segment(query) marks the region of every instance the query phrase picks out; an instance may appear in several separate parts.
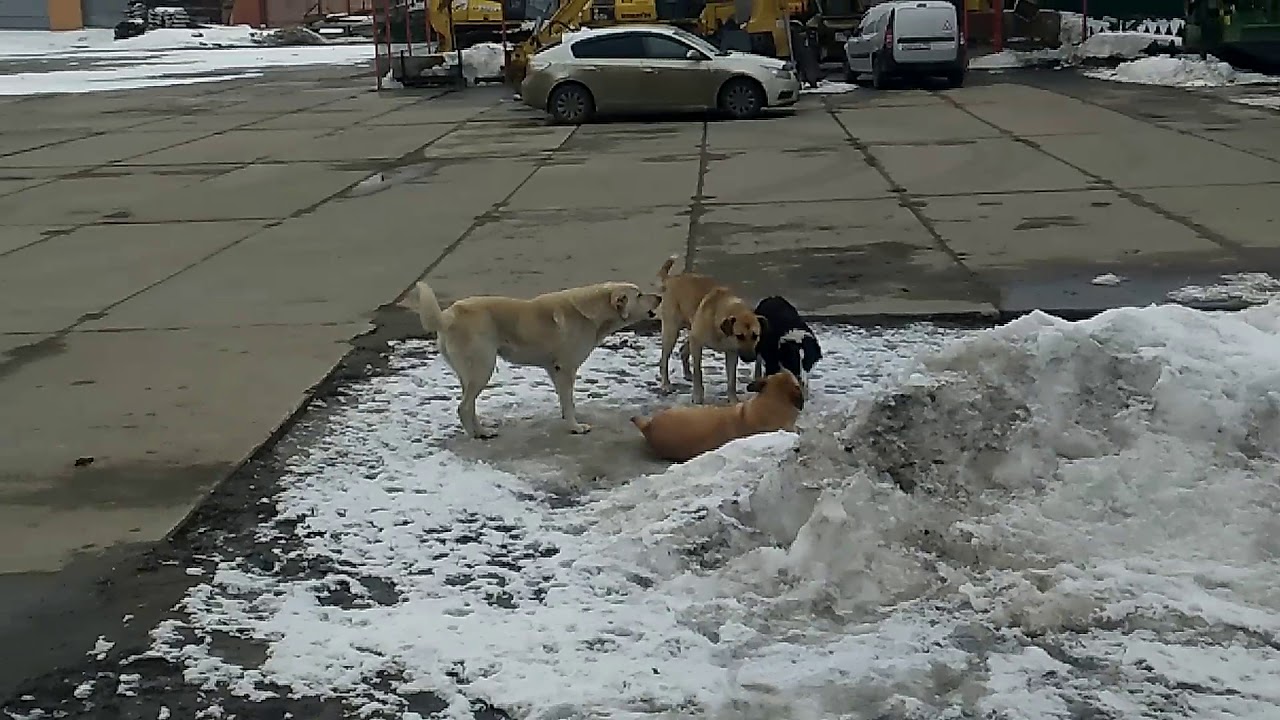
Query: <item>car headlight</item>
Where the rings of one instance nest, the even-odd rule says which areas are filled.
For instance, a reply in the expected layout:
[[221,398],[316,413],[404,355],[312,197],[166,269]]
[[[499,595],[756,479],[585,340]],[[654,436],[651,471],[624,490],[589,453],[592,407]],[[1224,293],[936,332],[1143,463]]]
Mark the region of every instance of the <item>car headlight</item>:
[[775,77],[779,79],[788,80],[792,78],[792,71],[787,68],[782,68],[774,71]]

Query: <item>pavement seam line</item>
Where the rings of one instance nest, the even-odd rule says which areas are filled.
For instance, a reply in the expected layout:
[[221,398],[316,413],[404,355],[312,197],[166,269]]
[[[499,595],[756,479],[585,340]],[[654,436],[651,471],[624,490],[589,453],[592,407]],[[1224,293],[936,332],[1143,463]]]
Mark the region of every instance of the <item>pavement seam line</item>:
[[704,194],[706,177],[709,167],[710,158],[708,149],[709,127],[709,122],[704,120],[702,124],[702,136],[699,151],[699,165],[694,196],[689,205],[689,227],[686,239],[685,256],[683,266],[683,272],[690,273],[694,271],[697,242],[696,236],[703,217],[706,213],[705,198]]
[[[1078,101],[1106,111],[1113,112],[1136,121],[1174,132],[1178,134],[1206,141],[1255,158],[1276,164],[1280,164],[1280,159],[1270,157],[1239,148],[1213,138],[1200,135],[1192,131],[1179,128],[1158,125],[1149,118],[1143,118],[1116,108],[1112,108],[1092,100],[1069,93],[1058,93]],[[1189,92],[1182,90],[1184,94],[1211,102],[1212,96]],[[1050,88],[1032,83],[1033,87],[1053,92]],[[1269,108],[1262,108],[1271,112],[1280,112]],[[1101,82],[1109,82],[1093,78],[1089,78]]]
[[[54,333],[50,333],[41,341],[11,349],[0,357],[0,377],[11,373],[35,359],[28,353],[20,353],[24,348],[28,349],[44,343],[60,343],[69,334],[74,331],[91,316],[104,316],[114,308],[172,279],[226,251],[276,226],[289,219],[294,219],[313,211],[324,204],[349,191],[366,178],[361,178],[318,202],[294,212],[289,217],[281,219],[277,218],[278,222],[264,226],[251,232],[247,235],[217,249],[203,257],[136,291],[94,312],[87,313],[75,322]],[[461,127],[466,121],[459,122],[448,132],[403,155],[391,163],[383,163],[391,167],[393,163],[399,163],[415,153],[420,153],[427,147]],[[23,246],[25,248],[88,226],[102,224],[128,224],[126,223],[102,223],[100,217],[99,221],[83,224]],[[227,174],[221,173],[201,180],[194,184]],[[251,166],[253,163],[232,168],[229,172]],[[221,134],[224,130],[198,139],[204,139]],[[540,165],[531,172],[529,178],[540,166]],[[517,189],[527,182],[527,177]],[[107,167],[105,164],[93,168]],[[444,258],[438,258],[437,263]]]
[[[406,287],[397,294],[395,299],[405,295],[439,265],[480,227],[496,218],[510,201],[534,176],[539,170],[543,168],[554,154],[577,133],[580,126],[576,126],[557,147],[537,160],[527,176],[501,199],[475,218],[471,224],[452,242],[444,248],[438,256]],[[461,121],[459,125],[464,125],[467,121]]]
[[985,281],[982,277],[966,264],[961,256],[949,245],[930,219],[924,214],[915,196],[895,180],[879,160],[871,152],[869,147],[856,138],[843,122],[835,108],[824,97],[823,104],[825,109],[846,136],[847,142],[863,156],[864,162],[878,173],[889,185],[900,206],[906,209],[926,232],[930,235],[937,249],[944,253],[952,262],[964,272],[986,302],[996,313],[1000,312],[1001,300],[999,290]]
[[1023,145],[1071,168],[1090,178],[1101,187],[1095,189],[1109,190],[1134,205],[1152,212],[1157,215],[1186,228],[1202,239],[1231,252],[1241,259],[1247,259],[1254,253],[1250,249],[1225,237],[1205,226],[1156,204],[1131,189],[1123,188],[1109,179],[1090,171],[1047,150],[1033,140],[1018,135],[980,117],[949,96],[942,95],[946,101],[960,111],[997,130],[1006,138]]
[[[90,166],[76,167],[74,172],[60,174],[44,182],[9,193],[0,196],[5,197],[53,184],[67,178],[80,174],[111,167],[119,163],[145,156],[149,154],[174,148],[186,144],[206,140],[210,138],[217,137],[234,130],[243,129],[247,126],[264,120],[254,120],[253,122],[241,124],[186,141],[125,157],[119,160]],[[223,172],[212,174],[196,181],[192,186],[208,181],[257,164],[257,160],[244,163],[232,163],[230,167]],[[105,212],[93,221],[78,224],[69,228],[62,234],[66,234],[85,227],[101,224],[112,224],[103,222],[111,212]],[[295,111],[287,111],[280,113],[268,115],[267,120],[274,119],[296,112],[303,112],[337,100],[329,100]],[[41,243],[61,235],[53,235],[0,254],[0,258],[14,251]],[[52,144],[57,145],[107,134],[113,131],[103,131],[84,137]],[[181,113],[179,117],[188,116],[193,113]],[[149,166],[129,166],[125,167],[151,167]]]

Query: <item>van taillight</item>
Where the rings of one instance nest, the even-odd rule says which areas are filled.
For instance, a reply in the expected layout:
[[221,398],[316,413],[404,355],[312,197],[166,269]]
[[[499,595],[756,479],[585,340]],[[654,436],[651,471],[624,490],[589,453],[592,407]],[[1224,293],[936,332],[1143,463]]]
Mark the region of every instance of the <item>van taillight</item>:
[[891,12],[888,21],[884,37],[884,48],[892,48],[894,32],[894,21],[895,13]]

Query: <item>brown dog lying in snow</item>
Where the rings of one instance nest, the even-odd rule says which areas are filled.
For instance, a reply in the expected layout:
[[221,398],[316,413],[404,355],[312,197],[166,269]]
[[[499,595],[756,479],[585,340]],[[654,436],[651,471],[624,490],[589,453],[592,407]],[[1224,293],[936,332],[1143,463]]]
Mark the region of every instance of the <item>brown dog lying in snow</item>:
[[788,371],[783,371],[747,385],[747,390],[758,394],[745,401],[729,406],[685,406],[666,409],[649,418],[637,416],[630,419],[641,431],[652,450],[663,459],[681,462],[718,448],[735,439],[782,429],[793,431],[796,420],[804,405],[803,393],[797,378]]

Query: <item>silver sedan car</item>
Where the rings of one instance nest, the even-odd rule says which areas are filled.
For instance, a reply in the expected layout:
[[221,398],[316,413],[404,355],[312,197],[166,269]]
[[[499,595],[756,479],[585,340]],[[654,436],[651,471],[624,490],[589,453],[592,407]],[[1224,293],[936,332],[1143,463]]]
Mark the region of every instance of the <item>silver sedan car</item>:
[[799,99],[800,80],[788,61],[742,52],[722,51],[696,35],[672,26],[629,25],[566,34],[560,43],[533,55],[520,91],[525,104],[547,112],[559,123],[581,124],[599,113],[620,113],[670,111],[719,111],[732,118],[757,117],[765,108],[792,105]]

